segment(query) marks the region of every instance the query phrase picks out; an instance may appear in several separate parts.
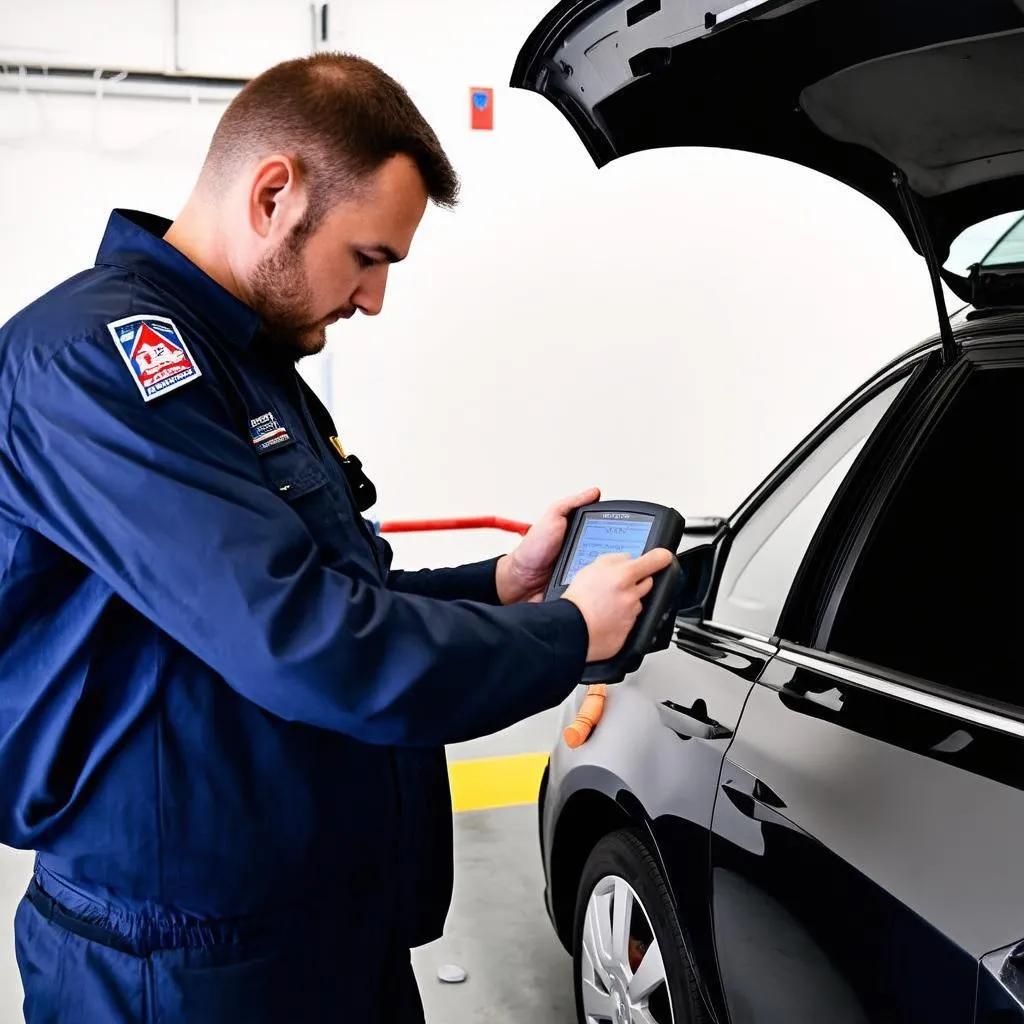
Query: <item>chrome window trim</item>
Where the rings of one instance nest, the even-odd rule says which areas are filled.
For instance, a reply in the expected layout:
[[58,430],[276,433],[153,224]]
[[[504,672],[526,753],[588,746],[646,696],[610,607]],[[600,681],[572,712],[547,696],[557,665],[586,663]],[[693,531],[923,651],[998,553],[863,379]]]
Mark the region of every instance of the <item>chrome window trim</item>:
[[747,12],[764,5],[769,0],[745,0],[722,12],[716,16],[716,25],[720,25],[736,18]]
[[725,634],[729,639],[734,640],[760,653],[772,655],[776,655],[779,649],[777,644],[772,643],[771,638],[755,632],[741,629],[711,620],[705,620],[702,625],[713,631]]
[[837,664],[824,658],[785,647],[780,649],[776,656],[778,660],[795,667],[806,668],[837,681],[899,700],[913,705],[1019,738],[1024,738],[1024,723],[997,713],[984,710],[882,678],[865,671],[858,670]]

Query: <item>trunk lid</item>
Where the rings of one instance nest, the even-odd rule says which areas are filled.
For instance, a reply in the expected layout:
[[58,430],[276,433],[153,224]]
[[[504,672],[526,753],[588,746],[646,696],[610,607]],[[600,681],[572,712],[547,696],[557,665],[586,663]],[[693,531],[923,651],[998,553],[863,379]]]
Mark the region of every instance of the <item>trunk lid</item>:
[[[545,95],[568,119],[599,166],[628,153],[668,146],[694,146],[743,150],[796,162],[842,181],[877,202],[896,220],[915,248],[929,261],[945,335],[949,330],[938,275],[964,300],[984,305],[983,273],[962,277],[940,270],[954,240],[967,228],[993,216],[1024,207],[1024,0],[682,0],[565,0],[542,19],[521,50],[510,84]],[[1006,301],[1007,285],[1003,274],[999,301]]]

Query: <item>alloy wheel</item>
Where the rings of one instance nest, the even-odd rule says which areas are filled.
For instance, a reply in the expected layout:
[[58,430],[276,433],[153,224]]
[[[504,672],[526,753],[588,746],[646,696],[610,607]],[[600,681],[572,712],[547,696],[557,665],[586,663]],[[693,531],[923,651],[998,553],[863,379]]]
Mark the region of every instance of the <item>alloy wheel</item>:
[[599,881],[590,895],[583,928],[581,964],[583,1003],[587,1024],[675,1024],[666,973],[659,945],[654,936],[648,915],[634,889],[622,878],[609,874]]

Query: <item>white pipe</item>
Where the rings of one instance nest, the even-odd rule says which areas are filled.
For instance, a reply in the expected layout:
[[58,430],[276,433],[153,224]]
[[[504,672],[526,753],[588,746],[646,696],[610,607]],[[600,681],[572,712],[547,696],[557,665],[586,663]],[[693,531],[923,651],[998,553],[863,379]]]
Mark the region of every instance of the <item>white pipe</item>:
[[167,49],[165,53],[165,71],[169,74],[180,73],[180,13],[178,0],[165,0],[167,6],[168,36]]
[[57,75],[22,74],[0,71],[0,90],[8,92],[25,92],[70,95],[85,95],[95,97],[110,96],[145,99],[183,100],[193,102],[229,102],[241,88],[241,83],[237,86],[210,85],[186,82],[155,82],[63,76]]

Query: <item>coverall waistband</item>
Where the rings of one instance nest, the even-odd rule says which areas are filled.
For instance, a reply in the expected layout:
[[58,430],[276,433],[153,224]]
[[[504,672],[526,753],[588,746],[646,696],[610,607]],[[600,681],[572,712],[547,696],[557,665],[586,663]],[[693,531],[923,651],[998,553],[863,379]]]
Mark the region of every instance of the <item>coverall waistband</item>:
[[69,932],[122,953],[144,958],[159,950],[186,949],[203,949],[250,942],[274,934],[275,919],[256,916],[233,920],[203,920],[172,912],[131,911],[88,896],[37,864],[35,872],[26,893],[26,899],[48,920]]

